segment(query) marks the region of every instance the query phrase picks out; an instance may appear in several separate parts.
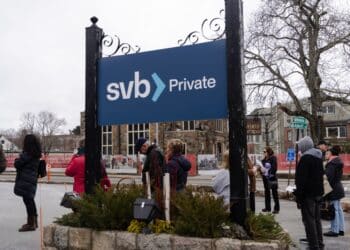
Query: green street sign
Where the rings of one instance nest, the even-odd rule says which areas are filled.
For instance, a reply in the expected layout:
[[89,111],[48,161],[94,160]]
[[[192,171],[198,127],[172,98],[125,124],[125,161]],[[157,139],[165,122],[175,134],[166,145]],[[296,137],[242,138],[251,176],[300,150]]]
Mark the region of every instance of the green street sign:
[[290,128],[302,129],[306,129],[307,128],[307,124],[305,123],[297,123],[293,122],[291,123],[290,124]]
[[306,118],[302,117],[298,116],[300,117],[293,117],[292,123],[299,123],[306,124],[307,122]]

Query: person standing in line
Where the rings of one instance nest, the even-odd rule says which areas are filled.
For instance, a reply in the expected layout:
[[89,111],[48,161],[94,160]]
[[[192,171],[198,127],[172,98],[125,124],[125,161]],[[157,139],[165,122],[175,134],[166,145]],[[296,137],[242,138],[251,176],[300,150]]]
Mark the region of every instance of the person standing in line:
[[39,140],[34,134],[29,134],[24,137],[22,152],[19,156],[20,157],[15,159],[14,166],[16,169],[16,176],[14,190],[15,194],[22,197],[26,208],[27,214],[27,223],[23,225],[19,228],[19,232],[34,231],[38,227],[37,218],[37,211],[35,201],[34,199],[36,194],[39,162],[42,154],[41,145]]
[[322,140],[320,140],[317,146],[317,148],[321,150],[322,154],[322,158],[324,165],[327,163],[326,160],[326,153],[328,149],[329,145],[326,141]]
[[85,141],[84,139],[79,142],[79,146],[78,151],[72,158],[68,164],[65,171],[65,176],[69,176],[74,178],[73,187],[73,191],[79,194],[81,194],[85,192]]
[[328,161],[326,165],[325,172],[329,183],[332,188],[332,191],[324,197],[326,200],[330,201],[330,204],[333,204],[335,209],[335,216],[331,223],[331,230],[323,234],[324,236],[333,237],[344,236],[344,223],[345,225],[343,210],[340,201],[345,195],[344,188],[341,182],[342,177],[343,173],[343,167],[344,165],[342,161],[339,157],[339,154],[341,150],[340,146],[336,145],[331,148],[327,150],[326,157]]
[[320,214],[320,203],[324,192],[323,183],[323,177],[324,173],[322,159],[322,154],[321,150],[314,148],[314,144],[312,140],[309,136],[306,136],[297,142],[301,155],[300,161],[298,163],[295,174],[295,178],[296,190],[293,192],[296,197],[297,206],[301,211],[302,219],[305,229],[308,245],[309,243],[309,249],[322,249],[324,248],[322,232],[322,228]]
[[230,199],[230,180],[229,165],[230,167],[229,158],[229,152],[228,150],[224,152],[223,157],[223,163],[222,168],[214,178],[212,182],[212,186],[214,191],[218,196],[223,198],[224,202],[224,204],[227,208],[229,211]]
[[0,144],[0,173],[4,172],[7,166],[7,161],[5,156],[3,150],[2,146]]
[[278,192],[277,168],[277,160],[272,149],[268,146],[264,149],[263,154],[264,152],[264,157],[262,161],[263,169],[264,167],[264,172],[262,176],[264,188],[265,204],[265,208],[262,209],[263,212],[271,212],[271,190],[274,201],[274,208],[273,213],[278,215],[280,208]]
[[146,191],[146,172],[149,172],[150,180],[151,193],[154,195],[160,209],[163,210],[163,178],[165,171],[165,158],[161,150],[154,144],[150,145],[150,142],[145,138],[139,138],[135,144],[135,153],[141,152],[139,153],[146,155],[142,171],[142,182]]
[[191,167],[191,163],[182,155],[183,144],[181,140],[177,139],[173,139],[168,142],[166,156],[167,161],[166,168],[167,171],[170,175],[170,187],[172,192],[179,192],[185,189],[187,182],[188,171],[189,171]]

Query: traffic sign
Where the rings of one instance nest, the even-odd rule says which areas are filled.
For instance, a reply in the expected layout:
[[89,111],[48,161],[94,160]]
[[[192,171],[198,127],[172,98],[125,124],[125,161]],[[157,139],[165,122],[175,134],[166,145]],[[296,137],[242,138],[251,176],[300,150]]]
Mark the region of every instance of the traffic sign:
[[291,122],[290,124],[290,128],[305,129],[307,128],[307,122],[306,118],[298,116],[297,117],[293,117]]
[[226,40],[218,40],[218,41],[187,46],[159,50],[128,55],[103,58],[99,61],[98,82],[98,125],[123,124],[185,120],[219,119],[228,117],[227,97]]
[[294,161],[295,159],[295,152],[294,148],[288,148],[287,153],[287,161]]
[[307,128],[307,124],[300,123],[296,123],[292,122],[290,125],[290,128],[302,129],[306,129]]

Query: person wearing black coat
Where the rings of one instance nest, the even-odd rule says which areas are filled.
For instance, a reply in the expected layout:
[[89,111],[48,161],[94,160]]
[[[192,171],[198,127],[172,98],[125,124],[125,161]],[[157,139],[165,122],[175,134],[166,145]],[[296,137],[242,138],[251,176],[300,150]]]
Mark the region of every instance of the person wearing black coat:
[[34,198],[36,193],[37,186],[38,172],[39,161],[41,157],[41,146],[39,141],[37,137],[33,134],[29,134],[25,136],[23,144],[23,151],[15,161],[14,165],[16,169],[16,176],[14,190],[15,194],[22,197],[26,208],[27,214],[27,223],[23,225],[18,232],[33,231],[38,227],[37,218],[37,211]]
[[341,182],[342,177],[343,173],[343,161],[339,158],[340,148],[339,146],[334,146],[326,151],[326,157],[328,161],[326,165],[325,173],[327,177],[329,183],[332,188],[332,191],[326,195],[325,199],[329,201],[334,206],[335,210],[335,216],[331,223],[331,231],[324,233],[324,236],[328,236],[332,237],[343,236],[344,234],[344,224],[345,224],[343,211],[341,206],[340,201],[345,195],[344,188]]
[[264,188],[265,204],[265,208],[262,209],[263,212],[270,212],[271,210],[271,190],[274,201],[274,208],[273,213],[275,214],[279,213],[280,208],[278,192],[278,188],[277,169],[278,169],[277,164],[277,160],[272,149],[270,147],[266,147],[264,150],[264,158],[262,161],[263,166],[265,170],[264,174],[262,176]]
[[178,192],[184,190],[186,186],[187,182],[188,171],[189,171],[191,167],[191,163],[180,153],[182,153],[183,143],[177,139],[173,139],[168,142],[166,156],[167,160],[166,169],[170,176],[170,182],[171,190]]
[[323,176],[324,174],[322,158],[322,153],[319,149],[315,149],[313,141],[309,136],[306,136],[297,142],[300,151],[302,155],[296,169],[295,178],[296,190],[293,192],[296,197],[297,206],[301,209],[302,220],[304,225],[308,244],[309,244],[309,249],[322,249],[324,248],[322,232],[322,228],[320,214],[320,204],[322,196],[324,192],[323,183]]

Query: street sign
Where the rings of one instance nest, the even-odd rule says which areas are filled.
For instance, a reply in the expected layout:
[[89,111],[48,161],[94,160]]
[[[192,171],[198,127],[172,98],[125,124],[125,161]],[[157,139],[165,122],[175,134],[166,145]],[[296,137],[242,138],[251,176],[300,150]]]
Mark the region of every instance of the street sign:
[[295,152],[294,148],[288,148],[287,153],[287,161],[291,161],[290,162],[295,160]]
[[225,39],[216,41],[194,45],[153,51],[122,56],[118,56],[100,59],[98,75],[98,121],[99,125],[170,121],[183,120],[194,120],[227,118],[228,114],[227,102],[226,49]]
[[298,116],[300,117],[293,117],[291,122],[290,124],[290,128],[302,129],[306,129],[307,127],[307,122],[306,118],[302,117]]

